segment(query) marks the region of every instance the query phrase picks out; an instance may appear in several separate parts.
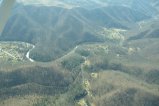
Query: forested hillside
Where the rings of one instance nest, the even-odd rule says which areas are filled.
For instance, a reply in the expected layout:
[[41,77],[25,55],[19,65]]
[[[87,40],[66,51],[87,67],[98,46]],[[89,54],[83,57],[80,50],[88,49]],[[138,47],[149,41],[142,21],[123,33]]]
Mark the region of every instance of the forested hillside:
[[17,0],[12,10],[11,16],[7,22],[3,31],[0,37],[0,106],[158,106],[159,102],[159,36],[159,4],[158,0]]

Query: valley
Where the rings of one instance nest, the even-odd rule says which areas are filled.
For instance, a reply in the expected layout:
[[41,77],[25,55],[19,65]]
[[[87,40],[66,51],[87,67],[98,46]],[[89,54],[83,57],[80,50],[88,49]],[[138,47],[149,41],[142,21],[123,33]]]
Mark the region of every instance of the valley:
[[73,0],[17,0],[13,9],[10,17],[5,26],[0,38],[0,106],[158,106],[159,102],[159,36],[159,23],[158,19],[159,9],[158,0]]
[[[157,102],[159,95],[159,80],[155,78],[155,83],[153,79],[151,83],[146,79],[150,78],[147,75],[151,72],[152,68],[159,69],[158,64],[153,64],[152,60],[158,62],[158,58],[147,58],[144,50],[147,48],[143,48],[141,44],[143,42],[136,43],[139,41],[131,41],[130,45],[125,45],[128,41],[123,37],[125,36],[122,30],[114,29],[103,29],[105,30],[97,35],[106,41],[102,42],[84,43],[76,46],[71,50],[61,57],[50,62],[46,62],[47,65],[41,65],[44,63],[42,62],[35,64],[39,67],[34,66],[23,68],[21,72],[25,74],[18,75],[19,71],[13,70],[7,74],[16,73],[17,77],[15,81],[17,80],[21,81],[16,83],[12,86],[7,89],[13,93],[10,93],[16,95],[11,98],[1,97],[4,98],[0,100],[0,105],[7,106],[15,103],[12,102],[16,102],[16,105],[33,106],[38,106],[39,104],[48,106],[55,105],[61,105],[60,103],[64,104],[82,106],[101,106],[105,105],[114,106],[114,104],[118,104],[126,106],[127,104],[120,103],[119,101],[130,102],[130,99],[134,98],[138,100],[139,98],[143,98],[148,95],[150,95],[150,98],[148,98],[148,102],[159,103]],[[36,47],[32,44],[21,42],[4,42],[4,41],[0,43],[1,47],[1,62],[13,62],[11,63],[20,62],[28,62],[24,64],[26,64],[34,62],[34,60],[30,58],[30,54]],[[49,96],[43,96],[48,93],[44,91],[56,90],[50,81],[48,86],[41,81],[43,77],[35,71],[42,70],[44,71],[49,69],[50,67],[52,71],[54,67],[58,72],[66,74],[63,76],[68,79],[73,78],[69,84],[71,91],[64,91],[66,82],[64,80],[64,87],[60,90],[64,93],[61,94],[57,92],[55,97],[54,93]],[[61,99],[66,97],[64,95],[70,95],[70,92],[72,92],[68,102],[72,97],[75,101],[74,105],[67,102],[67,100],[62,102]],[[45,80],[51,81],[53,80],[47,78],[48,74],[53,71],[47,72],[44,75]],[[20,76],[31,78],[31,82],[21,78]],[[143,102],[137,101],[131,101],[131,103],[136,103],[134,104],[139,105]],[[37,93],[36,91],[37,87],[44,95]],[[158,40],[151,40],[156,43],[151,45],[157,45]],[[3,91],[4,93],[1,92],[2,95],[7,95],[7,91]],[[35,78],[32,78],[32,75],[35,76],[36,74],[39,75]],[[120,100],[120,95],[126,99]],[[33,92],[27,96],[25,93],[27,94],[30,92]],[[29,91],[24,90],[29,87]],[[14,93],[18,90],[22,92]],[[134,95],[140,95],[144,96],[140,97]],[[27,75],[30,73],[34,73],[31,75]],[[40,83],[36,78],[40,79]],[[27,73],[27,71],[31,71],[32,72]],[[144,67],[148,65],[148,68]],[[159,72],[158,70],[153,72]],[[1,73],[2,76],[5,73]],[[75,76],[78,79],[74,79]],[[25,95],[23,96],[17,96],[19,95]],[[152,101],[151,98],[155,98]],[[42,69],[45,67],[47,69]],[[80,87],[76,88],[75,86]],[[150,62],[144,62],[148,61]],[[154,74],[151,75],[154,76]],[[29,99],[32,98],[32,100]]]

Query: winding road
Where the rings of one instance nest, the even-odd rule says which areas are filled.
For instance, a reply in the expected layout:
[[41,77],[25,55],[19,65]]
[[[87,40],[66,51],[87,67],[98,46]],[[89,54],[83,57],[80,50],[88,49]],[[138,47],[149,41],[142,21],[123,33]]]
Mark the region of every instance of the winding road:
[[31,58],[30,57],[30,53],[35,47],[33,44],[32,48],[33,49],[31,49],[27,52],[26,57],[30,62],[36,62]]

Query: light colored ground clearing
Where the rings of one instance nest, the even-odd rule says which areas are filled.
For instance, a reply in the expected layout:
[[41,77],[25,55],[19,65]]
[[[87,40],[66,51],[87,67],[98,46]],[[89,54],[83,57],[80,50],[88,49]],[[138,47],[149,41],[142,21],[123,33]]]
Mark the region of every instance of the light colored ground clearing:
[[32,45],[28,43],[20,42],[16,42],[2,41],[4,42],[0,42],[0,60],[6,62],[8,61],[13,62],[22,61],[26,61],[27,59],[25,55],[32,47],[34,45]]
[[126,31],[125,30],[119,29],[113,29],[103,28],[101,31],[97,32],[97,33],[102,36],[99,37],[103,37],[101,38],[107,40],[107,39],[120,41],[124,41],[125,39],[123,35],[122,36],[122,32]]

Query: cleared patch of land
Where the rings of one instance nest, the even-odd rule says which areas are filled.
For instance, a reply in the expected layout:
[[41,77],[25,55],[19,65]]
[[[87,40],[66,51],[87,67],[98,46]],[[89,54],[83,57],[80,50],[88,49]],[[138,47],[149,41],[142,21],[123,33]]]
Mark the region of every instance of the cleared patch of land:
[[0,45],[0,61],[5,62],[14,62],[23,61],[27,61],[26,54],[32,47],[32,45],[28,43],[20,42],[12,42],[6,41],[8,42],[3,41],[3,43],[1,40]]

